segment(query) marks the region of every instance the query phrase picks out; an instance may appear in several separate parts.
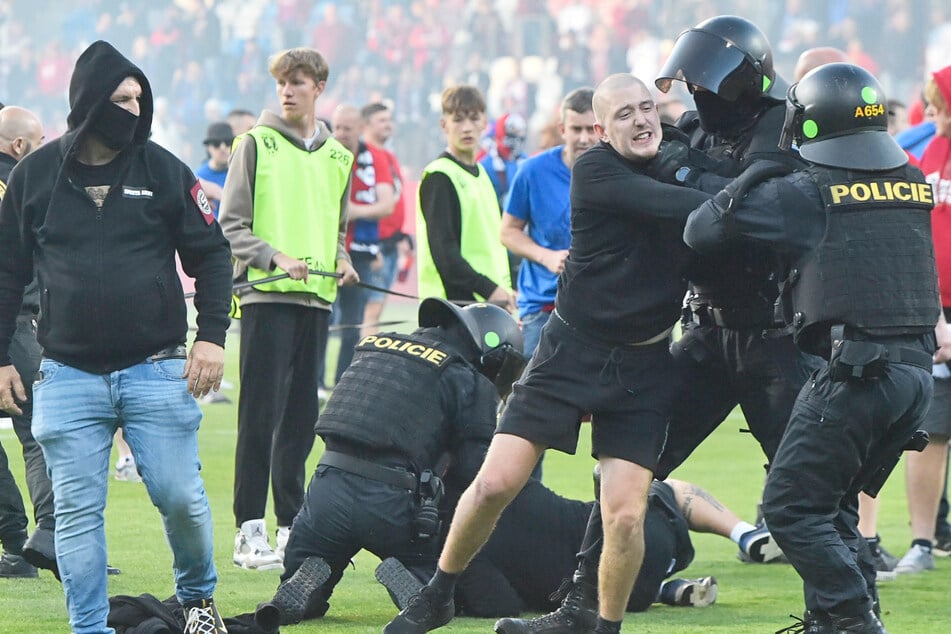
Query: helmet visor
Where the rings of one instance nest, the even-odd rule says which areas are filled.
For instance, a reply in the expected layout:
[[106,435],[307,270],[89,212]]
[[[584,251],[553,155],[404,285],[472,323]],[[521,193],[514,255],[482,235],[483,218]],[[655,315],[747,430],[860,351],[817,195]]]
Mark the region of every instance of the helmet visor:
[[783,150],[790,150],[798,140],[796,134],[801,127],[804,108],[796,101],[795,94],[796,83],[789,90],[787,96],[785,118],[779,144],[779,148]]
[[745,53],[720,37],[702,31],[687,30],[679,38],[654,83],[660,91],[665,93],[669,91],[673,80],[677,80],[701,87],[729,101],[737,100],[745,88],[750,88],[755,78],[730,77],[744,65],[751,74],[755,72]]
[[511,391],[513,382],[521,376],[527,361],[524,355],[508,343],[491,350],[483,355],[481,361],[481,371],[485,376],[493,381],[500,397],[504,400]]

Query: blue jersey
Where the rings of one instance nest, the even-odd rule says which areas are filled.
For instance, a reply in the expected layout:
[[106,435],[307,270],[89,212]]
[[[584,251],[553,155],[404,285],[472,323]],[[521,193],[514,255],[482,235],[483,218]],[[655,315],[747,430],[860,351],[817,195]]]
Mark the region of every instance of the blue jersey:
[[920,159],[925,148],[934,136],[936,128],[934,121],[925,121],[925,122],[909,128],[895,135],[895,139],[901,147],[919,159]]
[[[570,171],[561,158],[564,146],[556,146],[522,162],[511,183],[508,200],[505,211],[527,223],[529,237],[540,246],[555,250],[569,249],[570,243]],[[557,275],[552,273],[543,265],[524,259],[521,264],[518,279],[518,304],[520,316],[537,313],[544,305],[554,303],[557,287]]]

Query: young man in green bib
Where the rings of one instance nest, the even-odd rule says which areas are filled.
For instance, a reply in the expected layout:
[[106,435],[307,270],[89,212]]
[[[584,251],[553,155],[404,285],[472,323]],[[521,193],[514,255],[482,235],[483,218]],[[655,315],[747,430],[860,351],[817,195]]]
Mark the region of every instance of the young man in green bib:
[[[314,424],[318,415],[318,373],[327,338],[330,309],[339,286],[359,281],[344,245],[353,154],[332,138],[327,127],[315,119],[315,102],[325,87],[330,68],[318,50],[297,47],[273,55],[268,68],[275,81],[282,114],[264,111],[255,126],[241,138],[234,151],[220,209],[220,224],[232,245],[236,279],[253,281],[287,272],[288,278],[244,288],[240,297],[242,316],[240,358],[241,394],[239,400],[234,489],[234,511],[237,529],[233,563],[244,568],[261,570],[282,568],[282,547],[304,497],[305,462],[314,443]],[[270,547],[264,519],[270,479],[273,490],[277,529],[276,550]],[[308,274],[310,270],[335,271],[343,276],[338,278]]]
[[484,98],[476,87],[465,85],[449,87],[442,93],[442,114],[440,125],[447,138],[447,149],[424,169],[419,188],[417,223],[419,297],[435,296],[459,302],[487,301],[511,311],[515,309],[507,252],[500,239],[501,213],[493,185],[487,173],[475,160],[486,121]]

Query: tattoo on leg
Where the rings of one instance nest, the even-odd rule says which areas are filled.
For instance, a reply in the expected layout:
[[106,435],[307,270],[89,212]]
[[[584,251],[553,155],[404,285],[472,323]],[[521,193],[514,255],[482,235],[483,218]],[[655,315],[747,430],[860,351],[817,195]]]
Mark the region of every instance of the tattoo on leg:
[[691,504],[694,498],[689,494],[685,494],[684,500],[681,506],[681,511],[685,519],[688,524],[690,523],[692,508],[691,510]]
[[715,498],[709,493],[700,487],[693,484],[690,484],[688,488],[688,495],[691,494],[705,501],[715,508],[716,510],[721,512],[725,510],[725,507]]

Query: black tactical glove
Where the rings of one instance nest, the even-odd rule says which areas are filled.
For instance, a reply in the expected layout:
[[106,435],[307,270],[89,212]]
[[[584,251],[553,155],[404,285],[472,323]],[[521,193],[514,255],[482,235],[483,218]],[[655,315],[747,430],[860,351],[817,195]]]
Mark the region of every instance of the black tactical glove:
[[690,144],[690,136],[684,131],[672,124],[663,123],[661,124],[662,132],[662,138],[666,141],[678,141],[683,144],[689,146]]
[[771,178],[788,175],[795,169],[790,165],[768,160],[760,160],[754,162],[742,172],[721,191],[714,198],[714,203],[720,211],[721,216],[732,213],[737,202],[741,201],[754,186]]
[[690,163],[691,149],[680,141],[665,141],[660,142],[657,154],[646,165],[645,174],[661,182],[675,184],[684,184],[691,170]]

